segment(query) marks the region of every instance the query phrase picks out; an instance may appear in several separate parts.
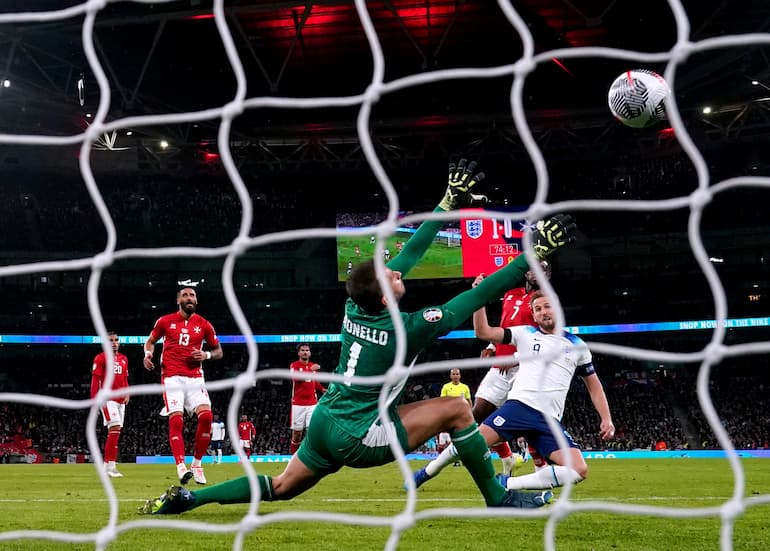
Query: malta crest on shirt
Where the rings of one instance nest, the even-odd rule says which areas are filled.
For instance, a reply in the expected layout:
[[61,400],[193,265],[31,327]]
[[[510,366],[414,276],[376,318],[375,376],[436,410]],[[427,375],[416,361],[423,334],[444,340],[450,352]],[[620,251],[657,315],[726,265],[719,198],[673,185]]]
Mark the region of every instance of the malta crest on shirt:
[[465,227],[467,236],[472,239],[477,239],[482,236],[483,232],[483,224],[481,219],[466,219],[465,222]]
[[431,323],[440,321],[443,316],[443,312],[438,308],[429,308],[423,311],[423,317],[426,321]]

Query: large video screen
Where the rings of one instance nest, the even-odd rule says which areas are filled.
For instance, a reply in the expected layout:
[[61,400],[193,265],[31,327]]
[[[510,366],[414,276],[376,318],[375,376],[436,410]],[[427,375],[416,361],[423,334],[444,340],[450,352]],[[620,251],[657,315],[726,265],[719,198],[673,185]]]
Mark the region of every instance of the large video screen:
[[[467,217],[459,221],[445,222],[423,258],[408,275],[407,279],[425,279],[470,278],[482,273],[489,274],[510,262],[522,252],[521,224],[507,219],[493,219],[473,218],[474,209],[466,209]],[[346,235],[344,230],[375,226],[385,218],[382,214],[347,214],[337,214],[336,226],[341,231],[337,237],[337,258],[338,280],[345,281],[349,272],[356,263],[372,257],[375,252],[376,241],[373,230],[372,235]],[[387,239],[384,252],[386,262],[397,255],[415,232],[419,224],[403,224],[398,227],[396,232]]]

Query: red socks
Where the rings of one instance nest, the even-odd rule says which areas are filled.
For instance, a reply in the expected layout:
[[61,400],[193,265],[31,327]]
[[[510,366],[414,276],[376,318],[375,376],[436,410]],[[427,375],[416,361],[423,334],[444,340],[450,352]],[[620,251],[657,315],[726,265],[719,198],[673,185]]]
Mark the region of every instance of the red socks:
[[496,452],[500,458],[500,459],[504,459],[509,457],[513,454],[510,446],[507,441],[503,441],[491,447],[492,451]]
[[183,435],[183,415],[173,415],[169,416],[169,440],[172,453],[177,464],[184,463],[185,461],[185,449]]
[[120,430],[114,430],[110,429],[108,432],[106,441],[104,449],[104,462],[111,462],[117,460],[118,450],[118,445],[120,434]]
[[200,460],[206,453],[208,449],[211,437],[211,428],[213,416],[211,410],[205,410],[198,414],[198,421],[195,438],[194,451],[194,458]]

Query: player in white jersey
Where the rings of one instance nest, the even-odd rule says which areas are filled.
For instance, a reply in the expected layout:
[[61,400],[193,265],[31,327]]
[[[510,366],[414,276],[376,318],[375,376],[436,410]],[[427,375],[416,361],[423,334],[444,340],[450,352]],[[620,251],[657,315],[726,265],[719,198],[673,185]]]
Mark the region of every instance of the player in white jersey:
[[519,353],[519,370],[508,397],[502,407],[488,417],[479,428],[490,446],[503,440],[510,441],[524,435],[531,444],[551,465],[532,474],[520,476],[499,476],[500,483],[511,489],[541,489],[561,486],[569,482],[580,482],[586,478],[588,469],[579,447],[565,429],[561,428],[569,449],[561,449],[545,418],[555,419],[560,428],[567,394],[575,373],[583,378],[594,406],[600,417],[600,437],[606,441],[614,436],[614,427],[608,403],[601,383],[595,372],[591,354],[582,339],[566,331],[556,335],[555,311],[549,298],[539,291],[533,294],[531,301],[533,315],[539,327],[521,326],[508,328],[490,327],[484,307],[474,313],[474,326],[476,337],[498,343],[509,343],[517,346]]
[[217,464],[221,464],[224,444],[224,440],[226,435],[226,431],[224,422],[220,420],[218,415],[214,414],[211,430],[211,434],[210,449],[212,453],[212,463]]

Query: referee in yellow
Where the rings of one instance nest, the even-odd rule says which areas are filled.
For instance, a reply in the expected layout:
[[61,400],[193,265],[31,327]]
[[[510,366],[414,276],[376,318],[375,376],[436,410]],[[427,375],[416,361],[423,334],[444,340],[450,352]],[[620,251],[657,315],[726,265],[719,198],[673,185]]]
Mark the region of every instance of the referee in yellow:
[[441,392],[441,396],[458,397],[464,398],[468,403],[470,407],[472,407],[471,394],[470,388],[465,384],[460,382],[461,376],[459,369],[453,368],[450,372],[450,381],[443,386]]
[[[459,369],[455,368],[450,370],[450,382],[443,385],[441,392],[441,396],[456,397],[460,397],[465,399],[470,407],[472,408],[471,392],[469,386],[460,382],[461,376]],[[438,436],[438,444],[439,452],[452,443],[448,433],[440,433]],[[455,461],[453,466],[457,467],[461,466],[460,461]]]

